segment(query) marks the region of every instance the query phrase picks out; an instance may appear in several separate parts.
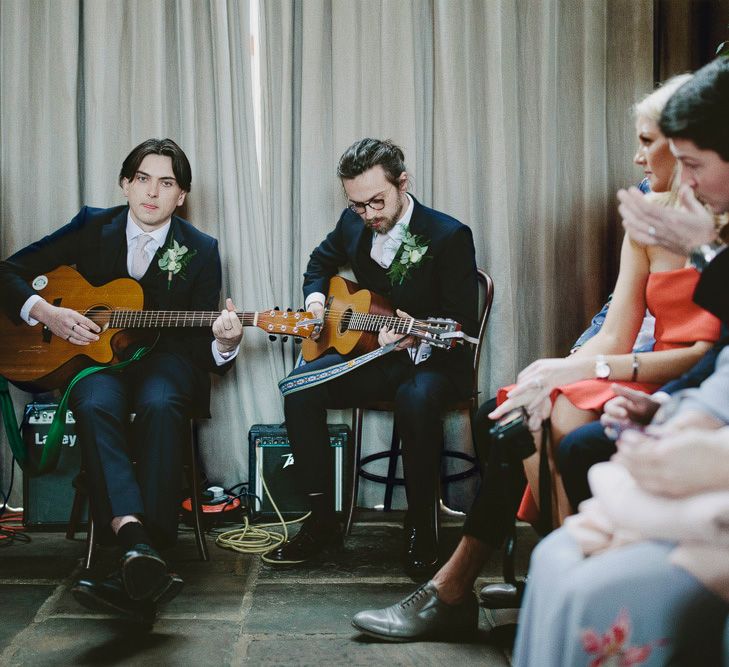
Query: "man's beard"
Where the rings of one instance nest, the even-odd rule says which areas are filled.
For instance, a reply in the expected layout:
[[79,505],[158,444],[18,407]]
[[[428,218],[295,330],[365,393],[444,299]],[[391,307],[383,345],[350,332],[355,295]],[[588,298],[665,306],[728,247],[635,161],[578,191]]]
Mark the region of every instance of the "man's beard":
[[[376,218],[364,221],[365,226],[378,233],[379,234],[386,234],[393,229],[398,220],[401,218],[405,203],[405,197],[403,196],[398,202],[398,207],[393,216],[388,217]],[[376,223],[378,226],[377,230],[372,225]]]

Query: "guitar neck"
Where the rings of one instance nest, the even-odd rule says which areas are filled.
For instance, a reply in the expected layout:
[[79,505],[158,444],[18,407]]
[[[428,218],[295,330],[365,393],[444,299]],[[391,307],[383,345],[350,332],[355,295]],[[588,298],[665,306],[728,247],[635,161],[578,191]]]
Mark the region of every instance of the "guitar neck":
[[[210,327],[221,313],[215,311],[178,311],[130,310],[114,310],[103,313],[104,319],[110,328],[145,328]],[[243,326],[257,326],[259,312],[236,312],[236,315]]]
[[342,316],[346,321],[347,329],[356,331],[379,332],[384,325],[388,330],[394,330],[396,333],[405,335],[407,334],[418,335],[418,328],[425,323],[413,318],[402,318],[392,315],[380,315],[368,313],[352,312],[347,320],[348,313]]

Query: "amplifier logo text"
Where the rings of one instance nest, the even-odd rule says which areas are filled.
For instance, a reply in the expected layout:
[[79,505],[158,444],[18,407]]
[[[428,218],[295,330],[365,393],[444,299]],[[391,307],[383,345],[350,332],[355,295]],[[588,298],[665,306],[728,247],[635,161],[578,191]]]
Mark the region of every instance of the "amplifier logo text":
[[[62,440],[62,445],[67,445],[72,448],[76,442],[77,435],[73,434],[64,434]],[[45,435],[41,436],[37,431],[34,435],[35,440],[34,444],[39,446],[44,444],[46,440],[47,436]]]

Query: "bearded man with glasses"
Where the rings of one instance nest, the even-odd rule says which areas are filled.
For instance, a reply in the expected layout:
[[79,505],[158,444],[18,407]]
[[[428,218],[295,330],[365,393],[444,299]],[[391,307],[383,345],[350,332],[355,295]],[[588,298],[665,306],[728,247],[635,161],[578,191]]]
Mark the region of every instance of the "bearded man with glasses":
[[[432,348],[412,337],[382,328],[377,339],[382,346],[397,341],[397,351],[380,357],[351,372],[285,396],[286,425],[295,460],[297,482],[308,497],[312,513],[294,538],[267,556],[267,560],[283,564],[307,562],[321,555],[329,548],[341,544],[342,532],[334,511],[332,482],[322,461],[326,460],[329,444],[326,417],[327,408],[339,409],[365,405],[377,400],[395,403],[395,418],[402,443],[402,456],[408,505],[405,526],[404,566],[415,579],[425,579],[438,568],[437,518],[443,410],[448,403],[469,398],[472,391],[472,349],[464,345],[449,350]],[[451,217],[422,205],[408,192],[408,178],[402,150],[392,142],[366,138],[353,143],[340,158],[337,172],[349,203],[334,228],[310,256],[303,282],[306,310],[322,318],[330,280],[344,264],[350,266],[360,287],[385,296],[395,307],[398,316],[419,318],[440,317],[456,319],[468,336],[477,337],[478,286],[474,247],[470,228]],[[306,371],[327,368],[345,359],[332,351],[305,365]]]

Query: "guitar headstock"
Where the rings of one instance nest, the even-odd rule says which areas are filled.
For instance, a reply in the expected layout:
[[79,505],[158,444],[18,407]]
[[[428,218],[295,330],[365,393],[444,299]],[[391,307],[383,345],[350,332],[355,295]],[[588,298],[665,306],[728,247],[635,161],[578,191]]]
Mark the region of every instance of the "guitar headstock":
[[454,347],[459,340],[458,333],[461,329],[461,324],[452,319],[444,318],[430,318],[423,320],[418,320],[412,332],[420,339],[428,343],[432,346],[446,349]]
[[309,338],[313,332],[316,325],[322,322],[315,318],[313,314],[305,311],[301,312],[283,311],[276,309],[271,309],[266,311],[261,311],[256,314],[257,318],[255,324],[258,327],[272,335],[289,335],[301,338]]

